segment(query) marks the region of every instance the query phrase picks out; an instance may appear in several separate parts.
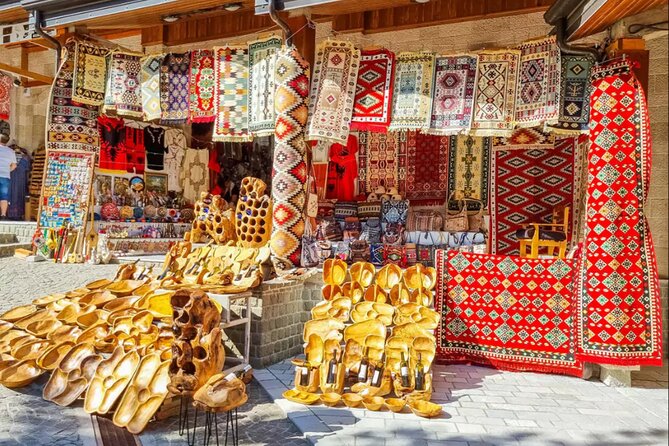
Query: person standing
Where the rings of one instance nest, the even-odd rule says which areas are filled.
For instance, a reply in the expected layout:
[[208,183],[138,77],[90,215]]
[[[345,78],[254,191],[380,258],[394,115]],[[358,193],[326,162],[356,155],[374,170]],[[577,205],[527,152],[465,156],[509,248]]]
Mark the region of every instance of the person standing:
[[9,137],[4,134],[0,134],[0,220],[6,220],[10,196],[11,172],[17,167],[17,161],[15,153],[7,144],[9,141]]

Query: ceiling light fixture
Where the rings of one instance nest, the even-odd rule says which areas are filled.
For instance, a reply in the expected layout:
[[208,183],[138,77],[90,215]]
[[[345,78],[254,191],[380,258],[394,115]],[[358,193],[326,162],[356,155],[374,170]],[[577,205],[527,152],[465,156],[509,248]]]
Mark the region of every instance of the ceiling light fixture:
[[166,15],[168,16],[164,16],[160,19],[163,19],[161,20],[167,23],[172,23],[177,21],[180,17],[177,15]]
[[421,4],[429,3],[430,0],[412,0],[414,3]]
[[225,4],[223,8],[227,11],[232,12],[237,11],[242,8],[242,3],[236,2],[235,3],[231,3]]

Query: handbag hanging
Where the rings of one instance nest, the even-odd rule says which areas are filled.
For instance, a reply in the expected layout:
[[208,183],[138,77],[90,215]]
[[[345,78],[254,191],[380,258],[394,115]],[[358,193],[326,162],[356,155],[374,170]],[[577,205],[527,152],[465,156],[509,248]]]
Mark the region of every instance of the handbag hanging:
[[421,232],[434,231],[442,231],[444,218],[440,212],[432,210],[420,210],[418,211],[410,211],[407,224],[407,231],[412,232],[417,231]]
[[387,223],[382,237],[382,243],[389,245],[402,245],[404,241],[404,228],[402,224],[398,223]]
[[407,243],[405,245],[404,244],[406,256],[407,266],[411,266],[415,265],[418,261],[417,256],[417,245],[414,243]]
[[381,243],[371,243],[370,246],[370,262],[376,265],[382,265],[384,261],[384,245]]
[[[483,217],[484,215],[484,207],[483,203],[479,200],[465,198],[463,200],[464,204],[464,208],[467,209],[468,231],[476,232],[483,231],[484,227]],[[479,206],[472,206],[468,203],[477,203]]]
[[351,241],[350,248],[350,262],[356,262],[360,261],[369,262],[370,258],[370,247],[367,241],[361,240]]
[[360,240],[365,240],[369,243],[380,243],[382,230],[380,220],[379,218],[371,218],[362,224],[363,229],[360,235]]
[[386,199],[382,201],[382,223],[386,224],[389,223],[399,223],[404,226],[406,226],[409,207],[409,200],[398,200]]
[[444,226],[443,224],[444,231],[451,232],[463,232],[469,230],[469,222],[467,212],[466,204],[463,199],[458,200],[462,205],[459,210],[453,211],[449,209],[448,203],[450,203],[451,199],[456,193],[452,192],[447,201],[446,210],[444,217]]
[[384,265],[395,264],[403,268],[407,267],[407,259],[405,247],[402,245],[384,245],[384,252],[383,256],[384,260]]
[[306,210],[306,214],[308,217],[315,218],[318,216],[319,207],[319,203],[318,194],[316,189],[316,185],[315,176],[312,163],[310,169],[310,173],[307,179],[307,183],[306,187],[307,193]]
[[356,240],[360,237],[361,231],[360,220],[356,217],[347,217],[344,224],[343,239],[345,241],[352,241]]
[[343,238],[342,230],[340,224],[332,217],[326,217],[321,220],[318,226],[318,234],[319,240],[337,241],[341,241]]
[[305,221],[305,226],[302,238],[301,267],[317,267],[320,261],[319,246],[319,242],[311,227],[311,219],[307,218]]

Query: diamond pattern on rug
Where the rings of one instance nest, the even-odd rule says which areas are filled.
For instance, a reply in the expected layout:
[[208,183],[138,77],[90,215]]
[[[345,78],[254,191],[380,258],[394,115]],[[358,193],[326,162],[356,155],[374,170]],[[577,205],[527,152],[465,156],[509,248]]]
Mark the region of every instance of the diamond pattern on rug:
[[74,46],[74,74],[72,84],[72,95],[71,99],[82,104],[93,105],[102,105],[104,101],[107,75],[107,57],[109,50],[105,48],[97,46],[87,42],[75,41]]
[[541,131],[535,128],[520,128],[514,130],[511,136],[507,137],[493,137],[493,149],[499,148],[503,150],[524,149],[552,149],[555,141],[555,137],[553,134]]
[[248,127],[248,88],[249,68],[248,49],[245,45],[238,47],[220,47],[214,48],[215,56],[215,82],[216,86],[215,105],[216,116],[212,141],[248,141],[252,139]]
[[450,138],[446,136],[425,135],[421,133],[410,131],[407,136],[406,198],[410,200],[412,205],[436,205],[443,204],[447,196],[448,183],[449,155]]
[[150,121],[160,119],[161,115],[160,94],[160,70],[164,55],[158,55],[156,56],[148,56],[142,60],[141,75],[141,84],[142,106],[143,114],[145,120]]
[[216,90],[214,54],[212,50],[196,50],[191,53],[189,90],[190,97],[189,100],[189,114],[191,122],[212,122],[215,118],[214,98]]
[[140,78],[141,72],[141,60],[140,56],[129,54],[114,52],[111,56],[109,69],[108,92],[110,104],[107,104],[107,98],[105,98],[105,110],[109,109],[115,110],[117,114],[122,116],[143,117],[141,86]]
[[366,130],[382,132],[386,131],[390,123],[395,62],[395,57],[393,53],[385,49],[362,51],[356,86],[355,102],[351,124],[351,130]]
[[160,70],[160,92],[161,122],[168,124],[181,124],[186,122],[189,116],[189,94],[190,52],[183,53],[170,53],[165,55]]
[[275,92],[275,80],[276,54],[282,44],[282,38],[275,36],[249,43],[249,131],[256,136],[270,135],[274,132],[275,120],[274,98]]
[[551,131],[569,134],[588,133],[589,129],[590,109],[590,74],[593,63],[591,56],[563,54],[561,64],[561,88],[558,123],[551,126]]
[[472,122],[473,104],[478,61],[478,55],[459,55],[457,56],[449,56],[437,57],[435,61],[434,94],[432,105],[429,133],[443,135],[451,135],[468,131],[471,127]]
[[[450,138],[448,181],[448,194],[449,198],[455,191],[463,193],[463,197],[481,201],[484,207],[488,206],[489,174],[491,150],[491,137],[476,137],[464,135],[459,135]],[[468,201],[468,207],[478,209],[478,204]],[[451,201],[448,208],[457,208],[457,202]]]
[[576,359],[575,342],[572,260],[552,259],[533,259],[437,250],[437,277],[441,278],[436,290],[435,309],[443,316],[436,331],[438,361],[468,361],[509,370],[581,375],[583,364]]
[[393,133],[360,132],[358,164],[359,168],[359,185],[361,193],[369,193],[373,192],[380,186],[387,188],[395,187],[399,188],[398,140],[399,136]]
[[430,124],[431,100],[432,102],[434,66],[435,55],[431,53],[425,53],[401,52],[396,57],[396,67],[394,83],[391,124],[389,129],[394,131],[403,130],[414,130],[427,129]]

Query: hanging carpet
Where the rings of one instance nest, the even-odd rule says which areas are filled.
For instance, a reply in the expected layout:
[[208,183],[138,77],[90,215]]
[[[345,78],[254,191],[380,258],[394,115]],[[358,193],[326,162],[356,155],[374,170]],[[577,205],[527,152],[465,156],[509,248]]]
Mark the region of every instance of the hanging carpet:
[[515,108],[515,117],[516,125],[520,127],[532,127],[542,124],[546,125],[557,123],[559,112],[561,64],[560,60],[560,52],[554,35],[546,38],[524,43],[517,47],[521,52]]
[[248,125],[248,94],[249,66],[248,49],[245,45],[237,47],[220,47],[214,48],[215,56],[215,82],[217,90],[215,97],[215,109],[216,113],[213,137],[213,141],[251,141]]
[[492,163],[491,203],[490,253],[504,255],[519,255],[519,243],[515,235],[516,230],[524,228],[528,223],[550,223],[553,210],[558,205],[570,206],[570,217],[569,235],[574,227],[575,206],[578,199],[574,194],[575,146],[571,137],[557,144],[555,148],[545,149],[540,148],[523,150],[506,149],[500,146],[495,150]]
[[365,130],[381,132],[386,132],[390,123],[394,74],[394,67],[395,56],[391,51],[384,49],[362,51],[356,86],[355,101],[351,126],[351,130]]
[[588,153],[588,177],[585,236],[579,273],[578,312],[579,357],[584,361],[625,366],[650,365],[662,366],[662,333],[660,307],[660,292],[655,253],[644,209],[646,202],[650,178],[651,158],[651,144],[647,106],[642,87],[625,61],[611,63],[593,70],[593,91],[590,102],[591,114],[590,149]]
[[264,136],[273,134],[275,123],[275,109],[274,105],[276,54],[282,47],[282,38],[274,36],[270,38],[249,42],[248,47],[250,72],[248,84],[249,108],[249,131],[256,136]]
[[172,125],[185,123],[189,116],[189,84],[190,62],[190,52],[183,53],[170,53],[165,55],[160,70],[160,90],[161,122]]
[[359,182],[360,192],[367,194],[375,191],[378,187],[382,186],[385,188],[398,187],[398,135],[391,133],[360,132],[358,165],[359,169]]
[[437,331],[437,359],[444,361],[467,361],[509,370],[542,372],[582,376],[582,364],[576,357],[573,291],[573,260],[551,259],[526,259],[518,257],[478,254],[439,250],[436,257],[438,282],[434,307],[442,316]]
[[[485,137],[475,137],[464,135],[459,135],[450,138],[448,181],[448,196],[457,191],[462,193],[463,197],[481,201],[484,207],[488,206],[489,172],[491,152],[491,138]],[[468,207],[479,209],[475,202],[467,202]],[[458,206],[454,200],[449,203],[449,207]]]
[[563,54],[561,58],[561,78],[559,112],[559,116],[557,124],[551,126],[551,130],[557,133],[574,134],[589,132],[590,108],[590,77],[593,61],[590,56],[582,55],[573,55]]
[[140,56],[123,53],[111,53],[110,60],[107,97],[105,99],[105,110],[115,110],[118,115],[137,117],[143,117],[142,104],[142,99],[140,75],[141,75],[141,60]]
[[13,81],[11,77],[6,75],[0,75],[0,119],[5,120],[9,120],[10,113],[11,109],[11,101],[10,96],[11,90],[13,86]]
[[276,94],[275,98],[276,116],[272,187],[273,213],[273,225],[270,243],[273,265],[279,274],[300,265],[302,236],[304,231],[304,211],[306,196],[307,169],[306,164],[306,145],[304,133],[308,113],[307,102],[309,91],[309,65],[301,56],[294,46],[278,52],[276,67]]
[[472,123],[473,102],[476,83],[478,56],[474,55],[459,55],[455,56],[438,56],[435,61],[434,92],[429,130],[429,133],[443,135],[452,135],[469,131]]
[[110,53],[108,49],[96,46],[87,42],[75,41],[74,46],[74,73],[72,87],[72,100],[83,104],[92,105],[102,105],[104,100],[107,74],[107,55]]
[[215,120],[214,99],[216,89],[215,78],[214,55],[212,50],[195,50],[191,52],[190,70],[189,91],[190,96],[189,101],[189,114],[191,122],[211,122]]
[[450,137],[444,136],[427,135],[416,132],[407,132],[406,198],[410,200],[413,205],[442,205],[447,197],[449,160],[448,152],[450,143]]
[[553,134],[551,133],[541,131],[535,128],[519,128],[514,130],[510,137],[493,137],[493,148],[495,149],[499,148],[503,150],[524,149],[552,149],[554,146],[555,138]]
[[160,71],[164,55],[158,55],[156,56],[148,56],[142,60],[141,73],[141,84],[142,108],[145,120],[149,121],[153,120],[160,119],[161,115],[160,90]]
[[392,113],[391,123],[389,129],[394,131],[403,130],[417,130],[429,128],[433,87],[433,82],[435,55],[431,53],[402,52],[396,55],[396,66],[393,92]]
[[81,150],[98,152],[100,146],[97,120],[99,112],[97,106],[74,102],[72,98],[72,86],[74,71],[74,52],[73,43],[66,44],[66,52],[53,84],[47,112],[46,127],[46,150]]
[[351,42],[340,42],[326,40],[318,45],[310,94],[307,139],[312,140],[322,140],[346,144],[351,125],[351,119],[353,111],[357,77],[360,63],[360,52]]
[[520,56],[520,50],[504,50],[503,51],[483,52],[479,54],[477,86],[475,91],[474,114],[472,129],[477,136],[507,136],[512,133],[514,126],[514,103],[516,95],[516,89]]

